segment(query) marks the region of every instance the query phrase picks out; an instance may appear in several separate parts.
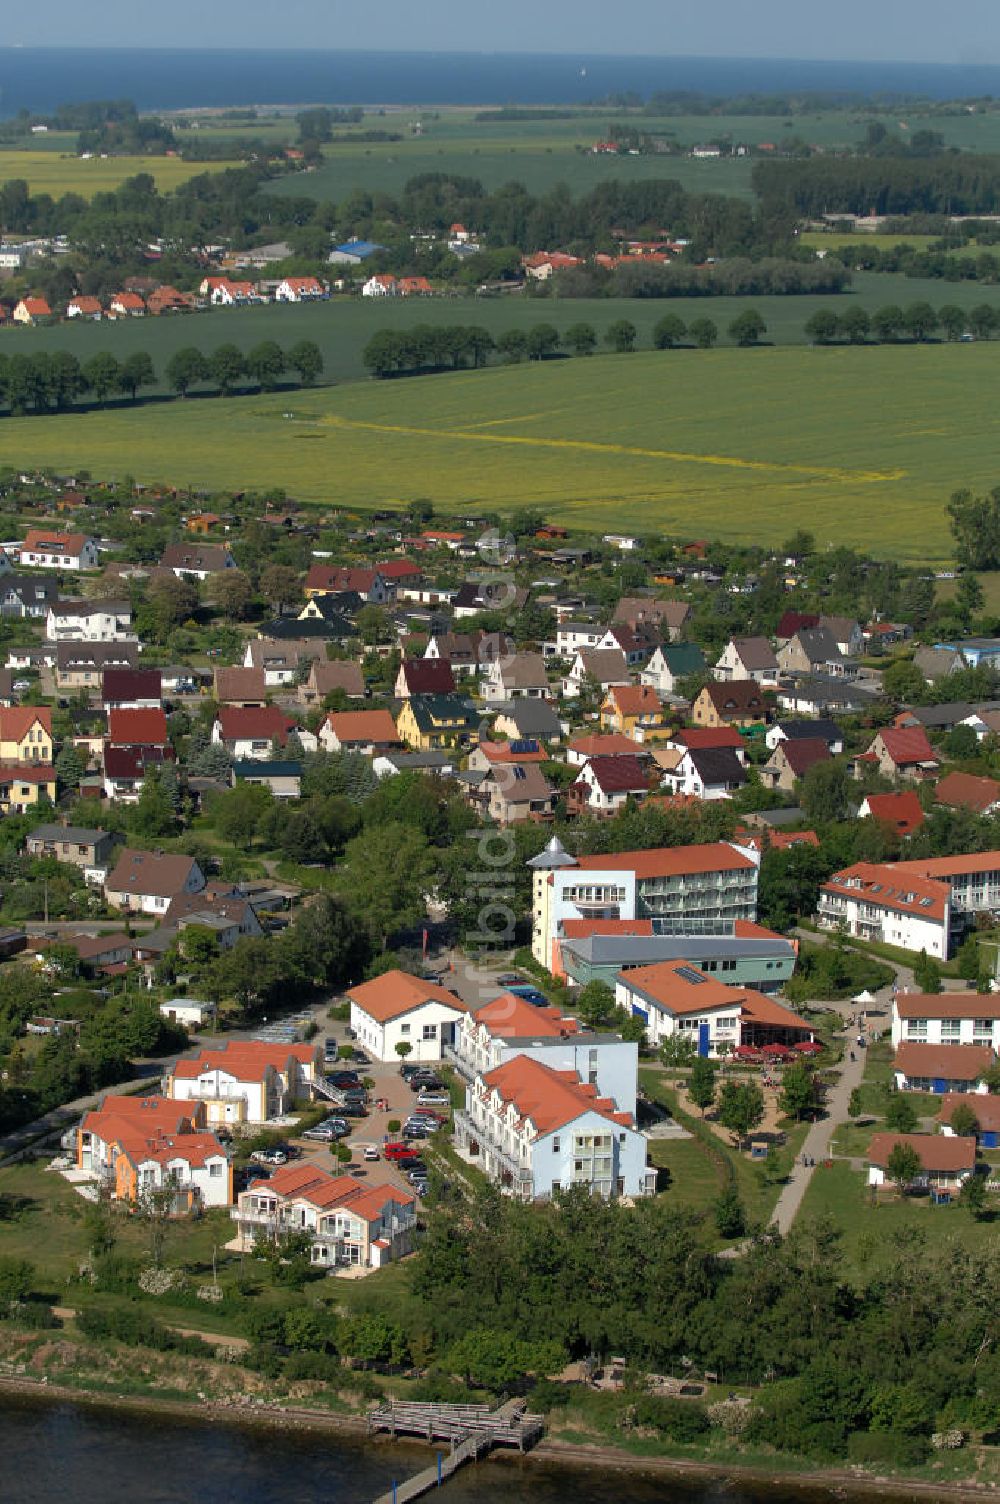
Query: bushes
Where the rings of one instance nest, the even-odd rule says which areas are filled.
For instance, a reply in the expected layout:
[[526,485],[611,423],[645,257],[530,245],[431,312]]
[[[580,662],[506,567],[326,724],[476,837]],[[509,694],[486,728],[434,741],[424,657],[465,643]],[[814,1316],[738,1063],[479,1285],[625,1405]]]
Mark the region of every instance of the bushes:
[[198,1338],[183,1336],[165,1327],[139,1310],[112,1308],[107,1310],[86,1310],[78,1314],[77,1325],[83,1335],[93,1340],[121,1342],[129,1346],[144,1346],[158,1351],[179,1353],[189,1356],[207,1356],[206,1345]]
[[709,1431],[710,1423],[705,1407],[699,1404],[679,1399],[650,1395],[639,1396],[628,1409],[634,1426],[654,1430],[676,1442],[695,1443]]
[[883,1467],[910,1467],[919,1465],[926,1461],[930,1450],[926,1437],[890,1432],[862,1432],[853,1433],[848,1439],[848,1458],[851,1463],[864,1466]]

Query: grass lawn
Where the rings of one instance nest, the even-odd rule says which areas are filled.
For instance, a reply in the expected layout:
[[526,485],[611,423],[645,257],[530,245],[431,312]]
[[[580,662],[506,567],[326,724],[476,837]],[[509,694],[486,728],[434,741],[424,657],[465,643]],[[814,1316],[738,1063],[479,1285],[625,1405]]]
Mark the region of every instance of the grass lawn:
[[975,1222],[968,1211],[958,1205],[934,1207],[926,1197],[887,1199],[871,1207],[864,1172],[854,1172],[843,1162],[834,1162],[832,1169],[818,1168],[812,1177],[799,1214],[799,1222],[822,1216],[830,1216],[841,1234],[847,1276],[860,1280],[894,1264],[900,1245],[920,1236],[944,1255],[952,1243],[979,1254],[988,1254],[996,1248],[997,1224],[992,1221]]
[[601,528],[612,510],[618,527],[777,544],[807,517],[821,544],[850,540],[874,552],[906,559],[944,559],[952,548],[943,507],[958,478],[975,489],[995,482],[993,387],[1000,369],[1000,345],[954,347],[681,351],[571,360],[259,397],[199,400],[0,421],[0,462],[71,469],[214,489],[278,485],[307,501],[367,509],[427,495],[443,513],[469,507],[540,506],[554,521]]
[[664,1194],[678,1204],[697,1210],[707,1209],[725,1186],[731,1170],[749,1220],[763,1224],[769,1220],[782,1185],[808,1131],[808,1124],[795,1124],[789,1130],[787,1143],[783,1148],[773,1150],[766,1162],[754,1162],[745,1154],[736,1152],[727,1138],[723,1138],[678,1107],[676,1094],[665,1082],[661,1072],[649,1069],[640,1069],[640,1084],[649,1097],[665,1105],[676,1119],[694,1135],[693,1140],[653,1141],[651,1156],[654,1164],[664,1164],[673,1171],[674,1181]]
[[126,179],[141,173],[152,174],[161,192],[169,192],[198,175],[240,165],[237,161],[191,162],[164,156],[129,156],[83,159],[76,156],[71,145],[66,156],[51,150],[35,150],[27,151],[0,149],[0,180],[19,179],[26,181],[33,196],[46,192],[56,198],[68,193],[76,193],[88,199],[98,193],[116,190]]

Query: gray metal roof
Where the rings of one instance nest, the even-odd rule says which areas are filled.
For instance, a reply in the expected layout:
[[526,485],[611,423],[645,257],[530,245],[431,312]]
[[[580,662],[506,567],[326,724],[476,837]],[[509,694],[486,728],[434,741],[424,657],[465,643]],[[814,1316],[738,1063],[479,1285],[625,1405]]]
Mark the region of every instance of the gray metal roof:
[[672,960],[687,960],[693,963],[715,959],[759,959],[784,958],[794,953],[792,942],[780,937],[773,939],[702,935],[697,936],[671,934],[649,936],[593,935],[579,939],[563,939],[560,943],[563,952],[570,952],[591,967],[644,966]]

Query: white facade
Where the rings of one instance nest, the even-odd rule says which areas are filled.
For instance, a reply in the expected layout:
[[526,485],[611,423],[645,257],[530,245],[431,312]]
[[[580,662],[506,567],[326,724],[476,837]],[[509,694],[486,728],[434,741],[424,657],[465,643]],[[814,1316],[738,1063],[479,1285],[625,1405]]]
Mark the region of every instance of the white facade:
[[139,1161],[136,1166],[137,1197],[139,1201],[154,1192],[168,1188],[181,1192],[194,1192],[202,1207],[230,1206],[230,1168],[225,1153],[207,1156],[202,1163],[193,1163],[179,1147],[176,1153],[166,1160],[156,1158]]
[[[996,995],[991,994],[981,997],[974,993],[958,994],[966,1011],[957,1016],[954,1006],[935,1014],[935,996],[922,996],[919,1003],[920,1012],[917,1016],[906,992],[893,997],[891,1038],[894,1049],[902,1043],[916,1043],[936,1045],[969,1045],[986,1046],[1000,1053],[1000,1009]],[[945,993],[940,995],[954,1005],[956,993]],[[899,1008],[901,1002],[907,1016],[901,1016]]]
[[701,1025],[708,1026],[709,1056],[717,1057],[727,1049],[733,1050],[740,1042],[741,997],[734,989],[732,1001],[696,1012],[675,1014],[657,1005],[646,995],[633,991],[626,979],[619,979],[615,987],[615,1004],[627,1014],[638,1017],[645,1023],[648,1042],[655,1048],[675,1036],[690,1037],[694,1045],[698,1044]]
[[79,602],[52,604],[46,618],[46,636],[51,641],[82,641],[86,642],[137,641],[136,635],[131,631],[131,606],[120,602],[97,602],[85,605]]
[[436,1062],[443,1059],[443,1046],[453,1043],[456,1029],[465,1010],[457,1003],[453,1008],[437,1000],[428,1000],[394,1017],[382,1021],[367,1013],[352,998],[351,1005],[351,1027],[355,1030],[360,1044],[377,1059],[384,1062],[398,1062],[401,1058],[395,1046],[403,1044],[410,1045],[410,1053],[405,1057],[408,1062]]
[[762,685],[774,686],[777,682],[778,666],[776,658],[771,653],[771,661],[758,665],[748,666],[741,654],[741,646],[734,640],[730,640],[714,666],[713,673],[716,679],[722,681],[752,680]]
[[163,1017],[189,1028],[198,1028],[214,1019],[216,1011],[215,1003],[184,998],[173,998],[159,1004],[159,1011]]
[[651,1176],[647,1173],[645,1136],[600,1111],[585,1108],[555,1131],[537,1132],[527,1108],[506,1100],[481,1076],[467,1089],[465,1113],[456,1116],[456,1138],[463,1153],[503,1189],[525,1200],[547,1199],[556,1191],[582,1186],[603,1198],[647,1195],[651,1188]]
[[817,916],[821,927],[832,929],[843,926],[848,934],[893,945],[916,953],[925,950],[928,956],[941,960],[947,959],[950,927],[950,907],[946,902],[943,920],[900,911],[887,904],[880,904],[872,893],[865,891],[856,895],[822,889]]
[[51,544],[38,543],[30,549],[22,548],[20,556],[21,566],[75,571],[96,568],[99,561],[98,546],[92,538],[85,538],[78,552],[66,553],[58,545],[59,541],[57,536],[53,535]]
[[668,788],[672,794],[698,798],[704,801],[710,801],[730,798],[731,792],[730,787],[727,783],[711,784],[705,783],[689,751],[685,752],[676,767],[664,772],[662,780],[664,787]]
[[[345,1189],[343,1203],[317,1207],[306,1192],[283,1195],[263,1182],[242,1193],[231,1214],[239,1226],[239,1244],[248,1251],[260,1237],[274,1241],[303,1232],[310,1236],[312,1264],[328,1268],[351,1266],[378,1268],[410,1251],[416,1224],[416,1201],[411,1195],[382,1186],[370,1188],[387,1191],[379,1211],[356,1210],[351,1206],[352,1192]],[[359,1198],[364,1192],[360,1185],[352,1189]]]
[[554,943],[564,920],[584,918],[613,918],[634,919],[636,915],[636,880],[634,872],[622,869],[602,870],[572,868],[533,873],[533,931],[532,952],[536,960],[548,969],[552,969]]
[[509,1038],[491,1033],[488,1025],[476,1022],[476,1015],[469,1013],[463,1018],[448,1058],[467,1079],[485,1074],[519,1055],[524,1055],[558,1071],[573,1071],[583,1081],[595,1086],[601,1096],[611,1098],[622,1111],[635,1113],[637,1093],[638,1045],[623,1040],[612,1034],[599,1035],[583,1032],[562,1037]]

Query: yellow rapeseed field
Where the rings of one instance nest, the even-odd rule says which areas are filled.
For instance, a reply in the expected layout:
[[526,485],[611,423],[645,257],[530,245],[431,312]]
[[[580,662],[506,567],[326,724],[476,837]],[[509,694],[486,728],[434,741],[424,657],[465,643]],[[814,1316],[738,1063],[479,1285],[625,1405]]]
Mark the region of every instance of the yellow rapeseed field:
[[1000,482],[994,391],[1000,367],[1000,343],[969,346],[685,351],[612,355],[226,400],[208,397],[96,412],[0,420],[0,463],[41,464],[211,488],[284,486],[290,494],[320,504],[370,508],[427,496],[441,511],[538,506],[553,520],[612,528],[778,543],[804,525],[826,544],[845,544],[904,559],[943,560],[951,550],[944,506],[955,487],[989,488]]

